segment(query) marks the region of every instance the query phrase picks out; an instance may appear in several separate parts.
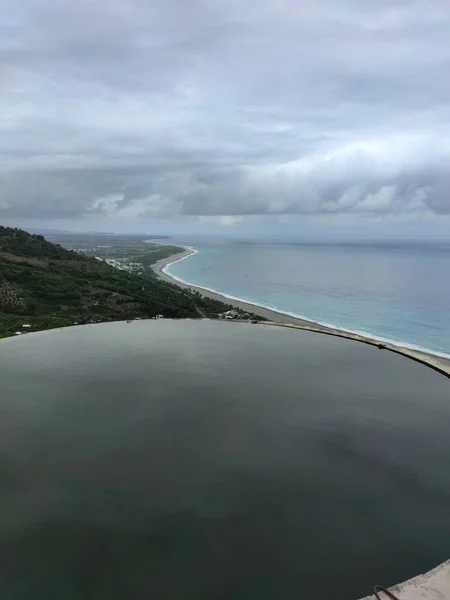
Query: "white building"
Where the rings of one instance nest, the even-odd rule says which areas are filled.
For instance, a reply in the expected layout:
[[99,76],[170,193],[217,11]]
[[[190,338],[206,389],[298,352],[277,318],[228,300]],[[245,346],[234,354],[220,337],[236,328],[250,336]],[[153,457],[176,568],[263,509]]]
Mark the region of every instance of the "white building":
[[230,310],[223,313],[219,314],[219,317],[222,319],[234,319],[238,317],[239,317],[239,313],[235,310]]

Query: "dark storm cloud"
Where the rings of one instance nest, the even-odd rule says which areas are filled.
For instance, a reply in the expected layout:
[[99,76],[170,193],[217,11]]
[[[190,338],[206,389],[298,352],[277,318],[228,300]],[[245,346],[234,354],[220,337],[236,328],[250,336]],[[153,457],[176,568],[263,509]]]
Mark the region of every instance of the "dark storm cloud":
[[450,197],[447,193],[450,150],[450,5],[446,0],[357,2],[349,0],[251,0],[244,4],[235,0],[78,0],[19,0],[0,12],[0,218],[74,218],[98,216],[128,220],[151,217],[278,214],[357,213],[367,214],[450,213]]

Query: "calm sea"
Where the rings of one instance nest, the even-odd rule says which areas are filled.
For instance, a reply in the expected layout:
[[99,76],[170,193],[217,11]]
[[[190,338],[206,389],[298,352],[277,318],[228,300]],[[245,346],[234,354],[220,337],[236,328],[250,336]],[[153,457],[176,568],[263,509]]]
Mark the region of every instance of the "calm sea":
[[293,243],[195,242],[191,245],[198,250],[197,254],[169,266],[167,272],[181,280],[280,311],[344,329],[365,333],[383,340],[388,340],[450,356],[450,243],[423,243],[397,242],[332,244],[328,243]]
[[431,569],[450,557],[450,499],[449,380],[422,365],[376,348],[313,333],[260,325],[186,321],[138,321],[78,327],[34,334],[0,342],[0,593],[2,600],[223,600],[353,600],[370,593],[375,583],[390,585]]

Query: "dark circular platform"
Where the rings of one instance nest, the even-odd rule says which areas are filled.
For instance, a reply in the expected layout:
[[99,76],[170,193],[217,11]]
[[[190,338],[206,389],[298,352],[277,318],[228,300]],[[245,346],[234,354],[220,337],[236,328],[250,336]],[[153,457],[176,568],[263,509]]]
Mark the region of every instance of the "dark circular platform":
[[448,558],[450,487],[450,380],[417,363],[370,346],[317,334],[262,325],[185,321],[142,321],[79,327],[30,335],[0,342],[1,419],[0,452],[0,590],[5,599],[215,599],[300,599],[357,598],[371,592],[373,583],[393,584],[425,571]]

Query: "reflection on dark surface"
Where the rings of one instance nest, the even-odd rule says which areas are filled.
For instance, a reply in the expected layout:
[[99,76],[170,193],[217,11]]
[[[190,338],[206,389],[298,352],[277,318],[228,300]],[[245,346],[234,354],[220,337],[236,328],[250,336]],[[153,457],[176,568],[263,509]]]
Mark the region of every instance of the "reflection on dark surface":
[[450,414],[449,380],[409,360],[356,343],[303,332],[259,326],[203,322],[140,322],[102,325],[39,334],[0,343],[0,378],[2,382],[0,437],[0,587],[3,599],[217,598],[355,598],[370,593],[373,582],[389,585],[429,569],[448,557],[450,484],[448,426]]

